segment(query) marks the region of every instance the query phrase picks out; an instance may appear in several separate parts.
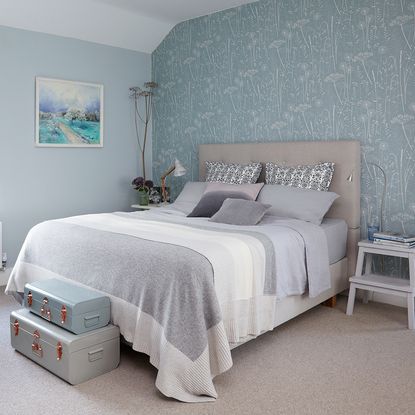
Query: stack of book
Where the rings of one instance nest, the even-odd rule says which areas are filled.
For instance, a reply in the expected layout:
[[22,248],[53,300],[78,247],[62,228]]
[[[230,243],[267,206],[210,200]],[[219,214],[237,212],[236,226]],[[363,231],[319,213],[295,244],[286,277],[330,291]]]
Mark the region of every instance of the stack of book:
[[377,244],[397,246],[408,248],[412,248],[415,247],[415,235],[409,235],[392,232],[375,232],[374,235],[374,243]]

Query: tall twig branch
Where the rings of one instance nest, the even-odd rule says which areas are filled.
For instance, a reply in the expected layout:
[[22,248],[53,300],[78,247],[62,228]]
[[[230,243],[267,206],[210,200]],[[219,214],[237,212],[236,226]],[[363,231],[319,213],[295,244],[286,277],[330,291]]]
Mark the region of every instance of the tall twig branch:
[[[147,141],[148,129],[148,125],[150,121],[152,113],[152,97],[153,93],[152,90],[158,86],[155,82],[146,82],[143,86],[147,89],[142,89],[139,87],[134,87],[130,88],[130,97],[134,99],[134,122],[136,135],[139,148],[141,153],[141,157],[142,169],[144,180],[146,179],[145,156],[146,145]],[[140,115],[140,107],[139,105],[140,97],[144,97],[144,115]],[[144,126],[143,138],[144,139],[140,140],[140,120]]]

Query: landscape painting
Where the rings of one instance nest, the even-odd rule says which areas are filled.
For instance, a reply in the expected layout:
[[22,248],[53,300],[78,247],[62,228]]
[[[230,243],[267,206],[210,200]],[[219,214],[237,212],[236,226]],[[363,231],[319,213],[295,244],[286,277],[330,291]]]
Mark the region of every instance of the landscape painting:
[[50,147],[103,147],[103,85],[54,79],[42,78],[37,77],[36,82],[36,145]]

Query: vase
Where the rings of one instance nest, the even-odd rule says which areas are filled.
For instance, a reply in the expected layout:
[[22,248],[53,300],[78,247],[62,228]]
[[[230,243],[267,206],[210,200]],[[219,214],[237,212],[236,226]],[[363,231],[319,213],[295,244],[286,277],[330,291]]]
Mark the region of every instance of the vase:
[[149,203],[149,193],[145,191],[139,191],[138,194],[138,199],[139,205],[143,206],[147,206]]
[[368,240],[370,241],[374,241],[374,233],[379,232],[379,225],[378,225],[373,224],[369,225],[367,229],[368,233]]

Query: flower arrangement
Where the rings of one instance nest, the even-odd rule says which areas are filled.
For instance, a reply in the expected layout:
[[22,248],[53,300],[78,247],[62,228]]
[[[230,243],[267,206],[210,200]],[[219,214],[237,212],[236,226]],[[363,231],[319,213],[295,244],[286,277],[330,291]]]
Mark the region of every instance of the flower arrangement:
[[139,204],[142,205],[148,205],[149,201],[149,196],[150,192],[154,185],[153,181],[149,180],[146,180],[142,177],[137,177],[132,181],[132,185],[139,193]]
[[149,180],[146,180],[142,177],[136,177],[132,182],[132,186],[133,186],[135,190],[142,191],[149,193],[151,189],[154,185],[153,181]]

